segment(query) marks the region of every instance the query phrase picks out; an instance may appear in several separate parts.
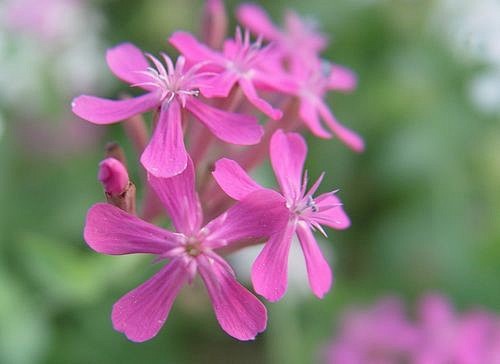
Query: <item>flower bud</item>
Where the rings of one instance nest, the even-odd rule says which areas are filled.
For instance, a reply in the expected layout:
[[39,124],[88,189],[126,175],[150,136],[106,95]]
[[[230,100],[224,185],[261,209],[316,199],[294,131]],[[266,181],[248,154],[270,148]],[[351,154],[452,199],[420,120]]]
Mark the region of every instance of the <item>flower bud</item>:
[[124,166],[121,162],[114,158],[106,158],[99,164],[98,179],[102,184],[106,193],[115,196],[122,194],[127,188],[129,184],[129,177],[127,171]]
[[221,48],[226,37],[228,22],[224,5],[223,0],[207,0],[205,3],[202,24],[202,34],[203,34],[205,43],[214,48],[219,49]]
[[99,165],[98,179],[102,184],[104,188],[107,202],[127,212],[135,215],[136,211],[135,207],[136,203],[136,192],[134,184],[129,179],[128,173],[123,163],[112,157],[108,157],[102,161]]

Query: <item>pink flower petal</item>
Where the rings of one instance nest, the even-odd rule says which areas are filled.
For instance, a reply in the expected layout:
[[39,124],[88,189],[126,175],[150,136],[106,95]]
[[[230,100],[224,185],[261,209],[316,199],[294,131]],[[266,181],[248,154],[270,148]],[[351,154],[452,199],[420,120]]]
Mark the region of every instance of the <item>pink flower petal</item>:
[[154,337],[162,327],[167,318],[172,305],[179,291],[187,281],[188,276],[181,262],[177,260],[173,260],[147,281],[122,297],[114,304],[112,312],[112,319],[113,325],[116,330],[125,334],[129,340],[137,342],[144,342]]
[[200,90],[204,97],[210,98],[215,97],[227,97],[236,83],[240,77],[237,73],[230,71],[224,71],[212,79],[211,82],[207,82]]
[[176,175],[180,173],[186,168],[187,162],[187,153],[184,145],[180,105],[175,99],[170,104],[163,106],[160,112],[158,121],[151,139],[141,156],[141,162],[148,172],[158,177],[168,178]]
[[259,97],[251,81],[245,78],[240,78],[239,84],[243,92],[247,98],[255,107],[274,120],[278,120],[282,117],[283,113],[281,110],[272,107],[268,102],[263,99]]
[[325,294],[330,290],[332,282],[332,275],[330,267],[323,256],[311,231],[305,222],[298,222],[296,230],[297,234],[303,251],[306,263],[310,287],[315,295],[320,298],[323,298]]
[[275,302],[282,298],[287,288],[287,272],[289,251],[296,224],[296,220],[290,220],[283,231],[274,234],[266,244],[252,265],[251,278],[255,292],[263,296],[270,301]]
[[239,164],[233,160],[226,158],[221,158],[215,164],[215,169],[212,174],[218,184],[227,195],[236,200],[240,200],[250,193],[263,188],[262,186],[255,182]]
[[252,81],[256,88],[260,90],[280,92],[291,95],[297,95],[300,91],[300,86],[297,80],[288,73],[283,70],[280,59],[277,59],[271,55],[267,58],[265,64],[259,65],[259,69],[252,75]]
[[319,119],[318,111],[314,105],[310,101],[301,100],[300,104],[299,113],[300,117],[308,127],[313,134],[318,137],[327,139],[332,137],[331,133],[326,130],[322,125]]
[[[137,84],[145,82],[150,82],[152,79],[139,72],[141,71],[146,71],[149,65],[142,51],[134,45],[130,43],[123,43],[107,50],[106,57],[107,64],[113,73],[120,79],[131,84]],[[148,90],[155,89],[151,86],[149,87],[142,87]]]
[[233,337],[239,340],[253,340],[257,334],[265,330],[267,321],[267,312],[265,306],[251,293],[237,281],[232,270],[221,258],[213,259],[201,255],[198,260],[199,264],[199,272],[204,282],[211,300],[215,314],[219,323],[224,331]]
[[[181,31],[177,31],[169,38],[169,42],[189,61],[193,63],[205,62],[207,61],[216,63],[220,65],[224,64],[224,60],[222,56],[197,40],[194,36],[187,32]],[[210,67],[210,63],[208,66]]]
[[204,229],[209,232],[205,240],[208,247],[217,248],[244,241],[266,238],[279,231],[283,230],[290,214],[284,199],[281,195],[274,191],[266,189],[260,189],[249,194],[239,202],[233,206],[225,213],[209,223]]
[[351,224],[350,220],[341,205],[341,201],[338,197],[331,193],[325,193],[316,198],[319,202],[316,203],[317,208],[317,212],[310,211],[305,214],[308,218],[317,222],[322,225],[328,226],[332,228],[340,230],[348,228]]
[[345,67],[338,65],[332,65],[331,73],[329,78],[328,87],[331,90],[335,90],[347,92],[351,91],[355,89],[357,84],[357,77],[355,73],[351,70]]
[[244,4],[239,6],[237,10],[237,18],[242,25],[247,28],[251,30],[254,34],[261,35],[267,39],[272,40],[280,37],[280,32],[272,22],[267,14],[264,9],[257,5],[253,4]]
[[120,121],[145,112],[150,110],[158,106],[160,102],[160,95],[155,92],[151,92],[138,97],[121,100],[112,100],[86,95],[82,95],[74,99],[72,103],[72,111],[78,116],[86,120],[96,124],[108,124]]
[[94,250],[100,253],[115,255],[138,253],[157,254],[162,254],[167,250],[177,245],[180,238],[178,235],[155,226],[127,213],[111,204],[99,203],[92,206],[88,211],[84,231],[84,238],[88,245]]
[[165,207],[177,231],[185,234],[190,235],[199,231],[203,218],[201,207],[198,196],[195,190],[195,174],[193,164],[188,155],[187,166],[183,172],[175,176],[168,178],[160,178],[150,174],[148,176],[148,181]]
[[284,28],[286,29],[287,36],[292,38],[300,49],[300,52],[294,52],[297,57],[312,56],[317,57],[316,54],[322,50],[325,49],[328,44],[328,37],[315,29],[295,12],[291,10],[287,10],[285,13],[285,24]]
[[256,118],[252,116],[234,113],[228,113],[202,103],[198,100],[190,99],[185,107],[199,120],[218,138],[226,142],[241,145],[253,145],[259,143],[263,134],[263,129],[258,123]]
[[284,196],[289,200],[297,201],[301,196],[301,182],[302,173],[307,152],[307,146],[302,136],[297,133],[285,133],[281,130],[277,130],[272,136],[270,144],[270,158],[273,169]]
[[338,122],[334,117],[326,105],[321,102],[318,103],[318,108],[321,115],[325,121],[338,138],[345,144],[352,149],[357,152],[362,152],[365,148],[363,139],[359,135],[353,131],[347,128]]

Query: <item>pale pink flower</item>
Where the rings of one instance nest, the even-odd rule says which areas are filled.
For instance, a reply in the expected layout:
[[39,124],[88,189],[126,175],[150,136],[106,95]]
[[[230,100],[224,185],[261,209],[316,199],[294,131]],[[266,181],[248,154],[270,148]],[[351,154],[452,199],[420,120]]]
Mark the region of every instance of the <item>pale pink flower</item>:
[[315,21],[309,20],[303,20],[295,11],[288,10],[285,15],[283,28],[276,26],[269,17],[265,10],[255,4],[246,3],[240,6],[237,10],[237,17],[240,23],[255,34],[275,43],[281,56],[286,59],[292,64],[306,65],[317,58],[319,53],[326,48],[328,41],[326,36],[318,31]]
[[249,31],[242,33],[240,28],[237,28],[235,38],[226,40],[222,52],[218,52],[199,42],[195,37],[188,33],[179,31],[173,34],[169,40],[190,62],[196,63],[209,60],[209,68],[213,67],[219,74],[211,80],[211,84],[201,88],[201,92],[208,97],[227,97],[234,85],[238,84],[246,97],[254,106],[274,120],[281,119],[282,111],[275,108],[257,94],[256,87],[262,87],[273,90],[279,90],[279,85],[283,77],[279,77],[282,73],[278,63],[272,61],[276,56],[272,44],[262,47],[260,38],[255,43],[251,43]]
[[[325,234],[321,224],[337,229],[346,229],[350,224],[349,219],[342,208],[340,200],[335,196],[335,192],[324,193],[317,197],[313,197],[321,182],[323,175],[316,181],[309,191],[307,191],[307,173],[302,179],[302,174],[307,151],[306,143],[300,134],[294,133],[288,133],[278,130],[273,135],[270,144],[270,157],[272,166],[280,187],[282,195],[281,199],[269,204],[273,207],[273,203],[286,205],[288,212],[288,223],[268,241],[254,263],[252,269],[252,280],[255,291],[271,301],[278,301],[284,294],[287,287],[287,270],[288,256],[292,237],[297,234],[305,259],[310,287],[315,295],[321,298],[330,289],[332,281],[331,269],[322,254],[312,233],[316,229]],[[265,189],[254,181],[235,161],[225,158],[216,162],[214,176],[218,184],[228,195],[237,200],[245,198],[249,193]]]
[[4,15],[4,25],[14,31],[20,31],[25,32],[40,38],[45,42],[50,43],[65,37],[71,36],[74,26],[71,22],[74,21],[76,16],[81,13],[85,6],[85,2],[80,0],[11,0],[5,2]]
[[447,299],[440,295],[432,294],[423,298],[418,305],[418,314],[414,320],[410,320],[400,301],[394,298],[384,299],[378,302],[374,307],[363,310],[351,310],[345,314],[337,336],[327,349],[325,358],[327,364],[398,364],[402,363],[421,364],[499,364],[500,322],[496,315],[482,310],[473,310],[460,314],[455,311]]
[[100,253],[115,255],[139,253],[155,255],[155,261],[170,260],[167,264],[150,279],[121,298],[113,305],[112,320],[115,329],[125,334],[130,340],[140,342],[148,340],[156,335],[166,320],[174,300],[181,288],[193,280],[198,271],[206,287],[219,324],[230,335],[240,340],[250,340],[265,329],[267,317],[266,309],[257,298],[236,281],[234,272],[225,260],[216,251],[234,242],[263,239],[267,237],[283,223],[283,208],[272,203],[281,198],[276,192],[259,191],[250,195],[217,218],[204,225],[202,210],[195,188],[193,163],[188,159],[187,167],[181,174],[165,179],[149,175],[149,182],[169,213],[175,232],[169,231],[146,222],[109,204],[99,203],[89,209],[84,232],[85,240],[91,248]]
[[327,347],[325,364],[389,364],[410,363],[411,354],[418,340],[417,330],[412,323],[408,321],[403,305],[398,299],[390,298],[379,301],[373,308],[362,310],[351,310],[344,315],[336,339]]
[[498,345],[500,336],[500,329],[498,319],[488,312],[476,310],[460,314],[456,313],[448,300],[442,296],[434,294],[426,296],[419,305],[419,317],[418,328],[420,332],[420,341],[415,353],[415,364],[440,364],[444,363],[465,364],[498,364],[500,358],[495,356],[496,345]]
[[120,121],[150,110],[159,109],[158,120],[152,137],[141,157],[141,162],[148,171],[157,177],[168,177],[181,173],[186,167],[188,158],[183,139],[182,120],[182,109],[186,110],[202,123],[217,137],[226,142],[242,145],[251,145],[259,142],[264,131],[255,117],[239,114],[225,112],[210,106],[198,100],[199,89],[209,84],[210,75],[205,72],[198,72],[203,64],[198,64],[186,70],[184,57],[179,57],[175,66],[167,55],[162,54],[166,67],[157,59],[148,55],[155,68],[149,66],[147,59],[139,49],[130,43],[124,43],[108,50],[106,59],[109,67],[117,77],[135,86],[145,89],[147,93],[141,96],[117,101],[84,95],[77,97],[72,104],[73,112],[82,118],[97,124],[108,124]]

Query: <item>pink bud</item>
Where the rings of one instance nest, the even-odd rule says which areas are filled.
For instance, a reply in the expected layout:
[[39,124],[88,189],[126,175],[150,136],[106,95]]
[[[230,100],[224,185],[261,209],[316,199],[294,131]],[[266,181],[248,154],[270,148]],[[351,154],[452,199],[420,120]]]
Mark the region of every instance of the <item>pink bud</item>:
[[226,36],[228,22],[223,0],[206,0],[204,8],[202,26],[202,33],[204,36],[205,43],[214,48],[220,49]]
[[121,162],[114,158],[107,158],[99,163],[98,180],[102,183],[105,190],[107,194],[114,195],[119,195],[123,193],[126,189],[129,184],[129,177],[127,171],[125,167]]

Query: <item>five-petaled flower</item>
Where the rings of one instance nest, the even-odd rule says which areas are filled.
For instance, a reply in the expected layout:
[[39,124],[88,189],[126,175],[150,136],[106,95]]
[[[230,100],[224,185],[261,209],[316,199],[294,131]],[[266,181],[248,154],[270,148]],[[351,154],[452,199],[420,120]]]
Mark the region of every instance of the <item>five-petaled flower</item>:
[[331,138],[331,133],[325,130],[320,121],[320,116],[328,126],[335,136],[339,138],[342,142],[355,151],[360,152],[364,150],[364,141],[358,134],[338,122],[330,109],[324,100],[326,93],[330,90],[334,90],[346,92],[354,89],[356,82],[356,76],[349,70],[341,66],[332,64],[324,60],[318,61],[316,67],[292,67],[291,72],[291,76],[287,82],[282,84],[281,89],[286,92],[298,98],[299,102],[299,117],[307,126],[314,135],[324,138]]
[[141,156],[141,162],[148,171],[158,177],[169,177],[179,174],[186,168],[188,155],[184,146],[181,109],[185,109],[201,122],[217,137],[226,142],[242,145],[251,145],[260,142],[263,131],[256,118],[252,116],[222,111],[198,100],[200,88],[210,88],[210,80],[214,74],[206,72],[199,72],[204,63],[197,64],[186,70],[184,57],[179,57],[175,66],[167,55],[161,54],[167,68],[155,57],[148,55],[155,68],[149,66],[147,59],[139,49],[130,43],[123,43],[107,51],[107,62],[109,67],[118,78],[149,91],[142,96],[123,100],[111,100],[85,95],[77,97],[72,104],[73,112],[82,118],[97,124],[110,124],[150,110],[159,109],[158,119],[151,140]]
[[271,118],[275,120],[282,118],[282,111],[274,108],[257,94],[256,87],[264,87],[271,90],[279,90],[279,85],[284,76],[279,77],[282,72],[277,61],[273,62],[273,58],[277,57],[272,43],[262,47],[260,38],[253,44],[250,40],[250,33],[246,31],[242,33],[241,29],[237,27],[235,38],[226,40],[222,53],[218,52],[198,42],[194,36],[185,32],[177,32],[172,35],[169,40],[190,62],[198,63],[204,61],[210,61],[206,65],[218,71],[208,88],[201,88],[201,92],[208,97],[227,97],[233,87],[237,83],[248,100],[257,108]]
[[130,340],[140,342],[148,340],[155,336],[166,320],[174,300],[181,288],[187,283],[192,281],[198,272],[206,287],[217,318],[224,331],[240,340],[251,340],[266,328],[267,314],[264,305],[251,293],[236,281],[234,272],[226,261],[216,251],[230,244],[244,241],[255,241],[265,239],[285,223],[284,216],[285,207],[278,203],[282,198],[274,191],[256,191],[215,219],[205,224],[201,207],[195,188],[193,164],[188,157],[187,167],[181,174],[170,178],[160,178],[150,175],[149,181],[164,205],[172,221],[175,232],[152,225],[109,204],[99,203],[89,209],[83,236],[89,246],[97,252],[114,255],[141,253],[156,255],[156,261],[170,260],[165,266],[150,279],[118,300],[113,307],[112,319],[115,329],[124,333]]
[[[324,193],[315,198],[313,196],[320,184],[322,176],[316,181],[309,191],[306,191],[307,175],[302,179],[302,173],[307,151],[307,147],[303,138],[298,133],[287,133],[277,130],[272,137],[270,145],[270,158],[274,172],[281,189],[282,199],[268,202],[273,209],[284,203],[288,209],[288,221],[278,233],[274,234],[266,244],[254,263],[252,267],[252,280],[255,291],[271,301],[277,301],[284,295],[287,285],[287,267],[288,255],[292,238],[296,233],[300,242],[305,258],[310,286],[314,294],[321,299],[330,288],[332,280],[331,270],[320,250],[311,230],[316,229],[324,233],[321,224],[337,229],[345,229],[350,225],[350,221],[342,208],[340,200],[335,196],[334,192]],[[256,183],[235,161],[225,158],[218,161],[213,175],[222,189],[235,200],[243,200],[256,191],[268,190]]]

